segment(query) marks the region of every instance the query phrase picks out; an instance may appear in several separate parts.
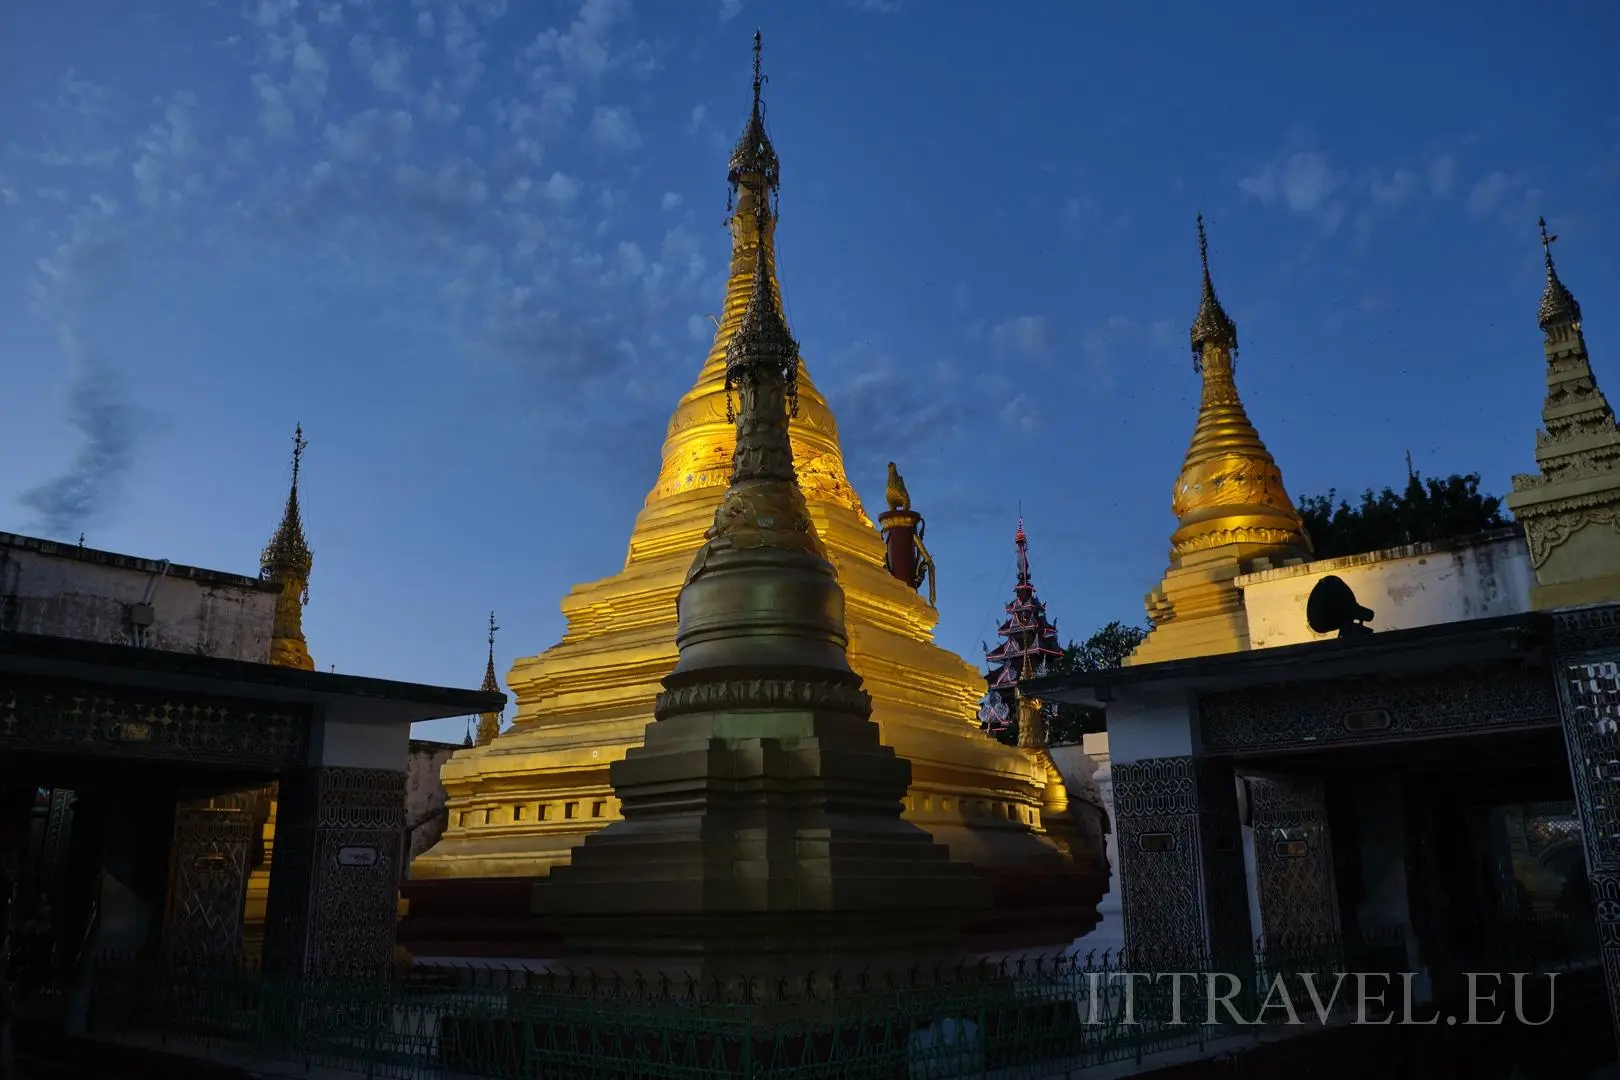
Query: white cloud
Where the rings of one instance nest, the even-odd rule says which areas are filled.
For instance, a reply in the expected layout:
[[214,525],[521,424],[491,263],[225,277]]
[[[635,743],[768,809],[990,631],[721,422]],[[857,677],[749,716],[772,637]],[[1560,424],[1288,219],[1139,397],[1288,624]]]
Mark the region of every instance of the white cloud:
[[274,138],[288,141],[295,135],[296,125],[294,113],[281,90],[267,74],[261,72],[252,75],[251,84],[259,103],[259,121],[266,132]]
[[1239,188],[1268,205],[1280,203],[1295,215],[1313,218],[1328,232],[1334,231],[1344,216],[1346,208],[1343,202],[1334,198],[1346,181],[1345,173],[1333,166],[1327,155],[1312,150],[1288,154],[1280,160],[1268,163],[1239,181]]
[[333,155],[348,162],[373,162],[401,156],[409,145],[413,130],[413,122],[410,114],[401,110],[387,111],[368,109],[351,117],[340,125],[328,125],[324,133],[324,141]]
[[692,107],[690,111],[686,131],[687,135],[695,135],[702,129],[706,115],[706,106],[701,103]]
[[377,90],[387,94],[402,95],[408,91],[409,52],[395,42],[385,41],[380,44],[374,42],[369,35],[361,34],[353,37],[350,42],[350,56],[357,68],[366,75]]
[[558,205],[566,206],[574,202],[582,190],[583,185],[578,179],[560,172],[553,172],[545,183],[543,191],[546,197]]
[[720,0],[719,11],[719,21],[724,22],[732,20],[742,11],[744,0]]
[[1467,197],[1467,205],[1470,212],[1476,216],[1488,216],[1525,190],[1528,180],[1527,175],[1522,172],[1511,173],[1499,170],[1491,172],[1472,186]]
[[666,192],[661,199],[661,208],[666,211],[670,211],[679,208],[683,203],[683,198],[680,194],[673,192]]
[[1448,197],[1454,189],[1457,181],[1458,167],[1455,158],[1448,154],[1436,155],[1429,163],[1427,172],[1430,189],[1435,196]]
[[992,348],[999,352],[1017,354],[1032,357],[1042,356],[1050,352],[1054,343],[1054,332],[1050,319],[1044,316],[1022,315],[1001,322],[991,326],[988,332],[988,339]]
[[179,95],[165,107],[163,117],[136,141],[141,153],[131,166],[138,198],[144,203],[152,204],[164,199],[174,200],[180,197],[182,189],[196,187],[201,178],[181,174],[185,161],[196,149],[193,115],[194,101],[187,95]]
[[597,106],[593,113],[589,131],[590,138],[598,145],[611,150],[626,152],[636,149],[642,142],[629,109],[623,107],[607,106]]

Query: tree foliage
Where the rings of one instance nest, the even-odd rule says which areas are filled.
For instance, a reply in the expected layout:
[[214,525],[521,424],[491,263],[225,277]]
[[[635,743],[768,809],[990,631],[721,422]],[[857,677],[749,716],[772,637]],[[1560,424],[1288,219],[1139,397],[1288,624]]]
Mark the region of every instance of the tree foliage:
[[1402,492],[1386,486],[1380,493],[1367,488],[1356,505],[1338,499],[1335,490],[1301,499],[1298,505],[1318,559],[1344,556],[1463,536],[1506,526],[1501,499],[1480,492],[1480,474],[1454,474],[1446,478],[1426,477],[1412,471]]
[[[1047,666],[1047,675],[1061,675],[1119,668],[1147,634],[1146,629],[1115,620],[1099,629],[1083,641],[1070,641],[1061,657],[1052,659]],[[1046,706],[1048,743],[1076,743],[1084,734],[1106,731],[1103,710],[1086,706],[1052,702]],[[1016,712],[1010,725],[995,736],[1004,742],[1015,746],[1018,736]]]

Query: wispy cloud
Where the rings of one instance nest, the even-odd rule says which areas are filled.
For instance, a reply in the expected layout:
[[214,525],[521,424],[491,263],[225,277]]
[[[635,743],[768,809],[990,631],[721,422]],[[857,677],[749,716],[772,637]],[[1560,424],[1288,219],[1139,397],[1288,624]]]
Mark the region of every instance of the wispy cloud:
[[110,509],[129,473],[143,428],[138,410],[130,404],[119,372],[92,355],[69,326],[59,328],[60,345],[72,368],[64,419],[83,439],[81,447],[65,471],[19,495],[18,502],[38,516],[33,527],[44,536],[70,539]]
[[1367,243],[1379,225],[1417,206],[1434,204],[1452,198],[1459,187],[1461,167],[1452,151],[1439,148],[1418,161],[1362,167],[1349,167],[1324,150],[1295,143],[1244,174],[1238,181],[1239,190],[1263,204],[1310,222],[1328,236],[1346,230],[1359,245]]
[[[648,238],[640,220],[648,193],[629,191],[645,146],[627,98],[658,66],[658,51],[639,36],[629,0],[577,0],[556,26],[515,34],[508,0],[469,0],[374,10],[362,20],[344,4],[258,0],[239,11],[240,27],[211,37],[246,69],[236,81],[199,82],[207,68],[178,67],[171,91],[157,100],[121,99],[71,71],[44,99],[36,137],[8,150],[0,183],[5,213],[27,214],[27,234],[51,238],[35,256],[34,295],[40,315],[63,329],[71,416],[86,448],[68,471],[28,493],[29,504],[55,532],[114,500],[142,426],[122,402],[117,357],[89,355],[99,306],[115,294],[121,267],[139,265],[144,278],[211,267],[220,274],[250,272],[287,302],[315,307],[365,297],[370,318],[434,343],[446,360],[495,365],[529,397],[517,407],[546,417],[547,430],[588,413],[583,400],[612,392],[665,400],[690,346],[687,325],[719,292],[679,191],[649,195],[664,214],[662,231]],[[626,388],[632,361],[648,385]],[[710,134],[701,108],[691,117],[695,132]]]
[[1328,232],[1335,231],[1347,212],[1345,200],[1337,196],[1346,185],[1347,175],[1333,164],[1326,154],[1314,151],[1297,151],[1266,163],[1257,170],[1239,180],[1238,188],[1267,205],[1281,205],[1293,214],[1315,220]]

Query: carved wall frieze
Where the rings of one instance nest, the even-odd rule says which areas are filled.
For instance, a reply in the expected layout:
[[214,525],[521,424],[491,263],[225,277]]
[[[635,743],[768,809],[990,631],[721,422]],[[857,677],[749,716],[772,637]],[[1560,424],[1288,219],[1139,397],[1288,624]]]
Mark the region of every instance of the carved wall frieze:
[[1316,746],[1389,741],[1436,735],[1549,726],[1558,723],[1558,703],[1550,671],[1511,667],[1488,670],[1461,670],[1431,675],[1376,679],[1346,678],[1310,683],[1260,687],[1214,693],[1200,697],[1200,729],[1204,748],[1212,754],[1297,749]]
[[1620,603],[1556,613],[1553,617],[1557,652],[1565,661],[1578,659],[1582,653],[1620,651]]
[[754,679],[707,682],[660,693],[656,699],[655,714],[658,718],[689,713],[749,709],[796,709],[840,712],[867,718],[871,713],[871,698],[860,686],[842,682],[783,679]]
[[139,691],[131,689],[0,677],[0,748],[190,762],[253,768],[275,771],[304,762],[309,722],[307,711],[295,705],[261,705],[249,700],[213,698],[195,694]]
[[1584,527],[1609,527],[1620,533],[1620,509],[1612,506],[1614,494],[1563,500],[1541,506],[1520,508],[1517,512],[1524,525],[1532,567],[1540,569],[1556,549]]

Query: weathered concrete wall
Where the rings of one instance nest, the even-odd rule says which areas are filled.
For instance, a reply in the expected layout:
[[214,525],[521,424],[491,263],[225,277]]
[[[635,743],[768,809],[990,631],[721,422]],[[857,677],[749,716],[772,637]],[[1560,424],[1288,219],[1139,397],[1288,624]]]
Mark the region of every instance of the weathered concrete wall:
[[407,867],[419,855],[431,848],[442,835],[448,822],[446,808],[447,794],[440,778],[441,767],[461,746],[423,740],[411,740],[408,762],[406,796],[406,822],[412,828],[406,862]]
[[[271,628],[279,587],[254,578],[143,559],[0,532],[0,630],[129,645],[263,663],[268,661]],[[150,624],[141,627],[143,604],[150,607]]]
[[1380,632],[1527,612],[1534,578],[1522,533],[1515,529],[1443,544],[1425,544],[1262,571],[1237,578],[1247,614],[1251,649],[1279,647],[1322,639],[1306,624],[1306,602],[1313,588],[1324,576],[1337,575],[1376,616],[1367,625]]

